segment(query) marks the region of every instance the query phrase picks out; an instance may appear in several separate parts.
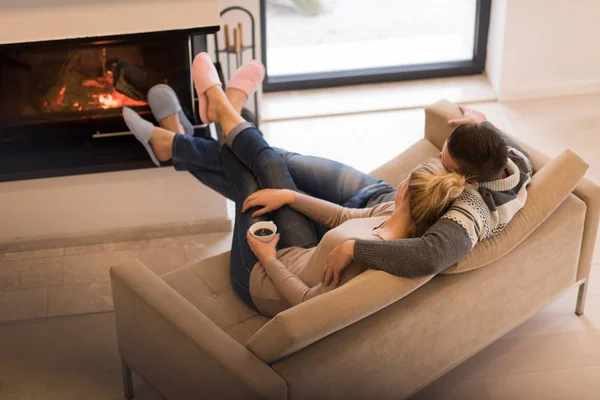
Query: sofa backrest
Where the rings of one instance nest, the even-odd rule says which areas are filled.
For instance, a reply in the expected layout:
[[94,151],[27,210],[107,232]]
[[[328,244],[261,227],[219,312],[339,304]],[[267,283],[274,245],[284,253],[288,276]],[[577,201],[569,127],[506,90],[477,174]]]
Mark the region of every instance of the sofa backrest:
[[457,263],[442,272],[444,274],[458,273],[472,270],[488,265],[506,255],[524,240],[540,225],[545,221],[573,190],[584,176],[589,166],[580,158],[569,150],[565,151],[545,165],[533,175],[532,180],[528,188],[528,196],[524,207],[515,215],[511,221],[501,233],[489,239],[477,244],[469,254]]
[[292,354],[317,341],[370,315],[375,313],[409,294],[430,280],[434,276],[427,276],[416,278],[404,278],[391,275],[383,271],[375,270],[368,270],[337,289],[308,300],[278,314],[261,328],[246,342],[245,346],[257,356],[267,363],[271,363]]

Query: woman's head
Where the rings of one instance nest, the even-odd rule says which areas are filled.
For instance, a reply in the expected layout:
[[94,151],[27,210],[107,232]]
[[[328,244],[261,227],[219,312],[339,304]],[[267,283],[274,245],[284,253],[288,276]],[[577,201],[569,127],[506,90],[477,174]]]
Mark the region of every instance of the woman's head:
[[409,176],[404,182],[404,195],[399,195],[402,197],[407,197],[406,201],[410,211],[411,218],[415,225],[415,229],[414,236],[420,236],[443,215],[457,197],[463,192],[466,182],[466,178],[464,175],[446,170],[439,159],[430,159],[421,164],[412,171]]

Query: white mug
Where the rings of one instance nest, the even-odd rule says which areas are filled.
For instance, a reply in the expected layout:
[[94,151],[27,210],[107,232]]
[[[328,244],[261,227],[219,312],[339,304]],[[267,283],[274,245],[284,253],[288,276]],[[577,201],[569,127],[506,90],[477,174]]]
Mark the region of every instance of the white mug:
[[[275,237],[277,230],[277,226],[271,221],[262,221],[254,224],[249,228],[251,235],[265,243],[269,242]],[[267,229],[273,232],[271,235],[265,236],[259,236],[254,233],[260,229]]]

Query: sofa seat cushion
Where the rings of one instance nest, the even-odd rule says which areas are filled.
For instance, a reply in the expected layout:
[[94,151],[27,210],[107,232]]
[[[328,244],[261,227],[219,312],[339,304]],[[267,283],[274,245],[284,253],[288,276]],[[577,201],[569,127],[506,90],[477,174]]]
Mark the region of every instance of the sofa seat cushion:
[[230,283],[229,262],[229,251],[194,263],[162,276],[163,280],[185,298],[236,341],[243,344],[270,319],[260,315],[241,301],[233,290]]
[[571,193],[584,176],[588,168],[587,164],[573,152],[569,150],[565,151],[553,159],[533,175],[531,183],[528,187],[528,197],[524,207],[515,215],[511,221],[501,233],[489,239],[477,244],[469,254],[456,264],[443,271],[442,274],[450,274],[468,271],[488,265],[506,255],[530,235],[538,226],[542,224]]

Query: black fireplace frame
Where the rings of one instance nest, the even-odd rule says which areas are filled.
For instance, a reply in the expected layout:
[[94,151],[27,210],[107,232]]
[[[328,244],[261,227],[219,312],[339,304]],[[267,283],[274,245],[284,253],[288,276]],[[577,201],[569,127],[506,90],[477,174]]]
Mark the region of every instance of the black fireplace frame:
[[[60,145],[54,150],[52,138],[40,138],[32,135],[31,139],[20,140],[16,146],[14,138],[7,134],[3,135],[0,127],[0,182],[117,171],[147,168],[154,166],[143,148],[132,135],[124,136],[118,133],[105,135],[100,151],[92,145],[69,145],[68,141],[63,141],[67,145],[61,150]],[[181,40],[185,38],[189,43],[191,59],[200,52],[207,50],[207,36],[220,30],[219,25],[199,28],[93,37],[20,43],[0,44],[0,51],[19,49],[35,49],[43,46],[84,47],[93,44],[115,44],[123,42],[162,40]],[[210,138],[210,131],[199,119],[193,122],[196,136]],[[197,110],[197,96],[191,85],[193,111]]]

